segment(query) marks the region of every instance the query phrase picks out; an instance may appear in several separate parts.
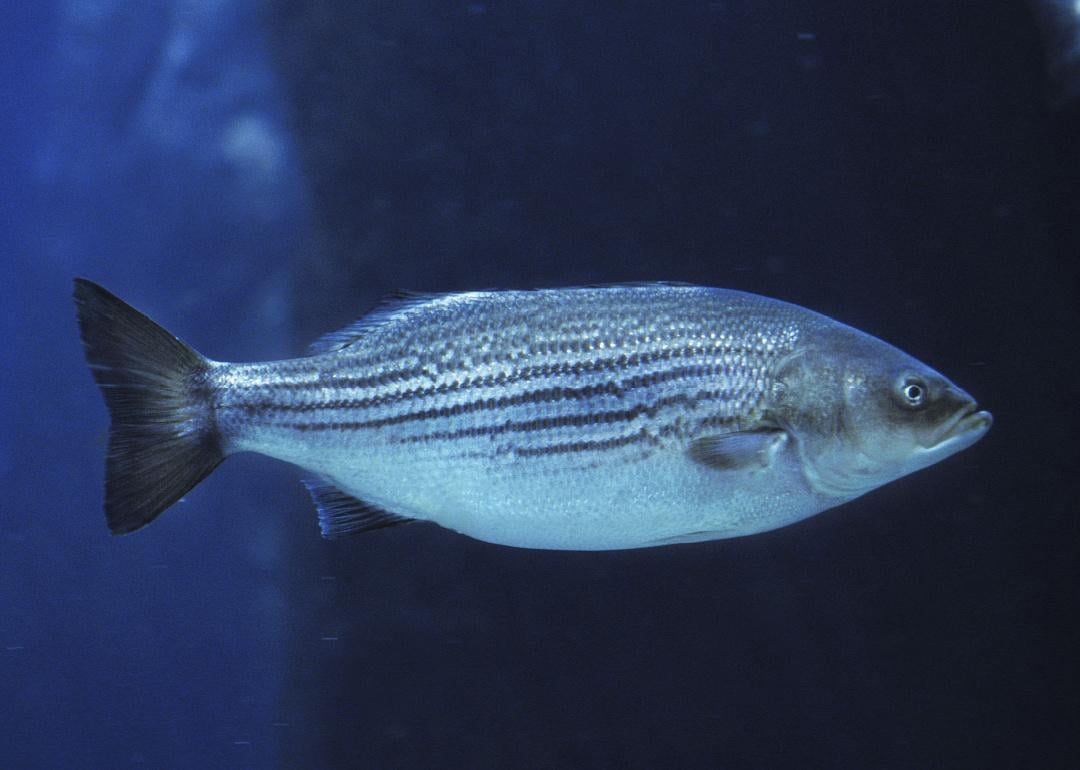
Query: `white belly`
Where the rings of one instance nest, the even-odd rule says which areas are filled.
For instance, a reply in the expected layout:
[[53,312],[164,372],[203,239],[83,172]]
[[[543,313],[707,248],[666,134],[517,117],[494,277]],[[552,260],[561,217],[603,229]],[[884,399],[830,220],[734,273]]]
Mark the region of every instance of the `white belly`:
[[338,457],[313,469],[331,478],[343,491],[395,513],[433,522],[483,541],[521,547],[574,550],[605,550],[741,536],[780,527],[823,510],[831,505],[809,490],[792,454],[785,453],[768,468],[752,471],[722,471],[700,465],[681,452],[658,452],[635,462],[572,467],[560,461],[527,463],[518,471],[483,460],[446,462],[437,457],[397,456],[385,453],[363,458]]

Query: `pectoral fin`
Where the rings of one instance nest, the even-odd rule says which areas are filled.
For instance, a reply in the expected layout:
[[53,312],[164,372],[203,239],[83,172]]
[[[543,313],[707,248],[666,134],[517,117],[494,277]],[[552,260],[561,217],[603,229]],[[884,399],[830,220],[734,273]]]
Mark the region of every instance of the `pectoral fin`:
[[692,459],[709,467],[724,470],[761,470],[769,466],[775,453],[781,449],[787,441],[787,433],[781,430],[770,429],[733,432],[699,438],[691,444],[689,452]]

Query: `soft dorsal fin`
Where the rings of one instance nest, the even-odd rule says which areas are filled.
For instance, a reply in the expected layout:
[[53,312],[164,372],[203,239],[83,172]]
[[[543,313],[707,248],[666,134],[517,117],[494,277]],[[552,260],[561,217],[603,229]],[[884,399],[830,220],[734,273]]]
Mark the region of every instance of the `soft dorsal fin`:
[[399,291],[385,298],[370,312],[348,326],[322,336],[309,346],[308,355],[320,355],[337,351],[349,346],[371,330],[403,317],[420,306],[445,295],[417,293]]
[[769,466],[775,453],[784,446],[787,440],[787,433],[777,429],[760,429],[721,434],[699,438],[692,442],[689,451],[691,458],[709,467],[724,470],[760,470]]
[[317,507],[321,531],[324,538],[331,539],[347,535],[409,523],[414,519],[385,511],[377,507],[343,492],[330,481],[323,479],[305,479],[304,483]]

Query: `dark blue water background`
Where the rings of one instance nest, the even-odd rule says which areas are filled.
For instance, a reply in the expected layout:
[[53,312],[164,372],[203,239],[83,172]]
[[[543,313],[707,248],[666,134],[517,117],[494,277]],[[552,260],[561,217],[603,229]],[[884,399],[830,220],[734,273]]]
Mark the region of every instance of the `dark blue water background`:
[[[0,395],[0,768],[472,767],[1076,768],[1078,549],[1075,432],[1080,123],[1074,87],[1046,78],[1070,61],[1026,4],[853,2],[553,3],[100,1],[7,4],[0,13],[0,338],[6,343]],[[214,358],[244,360],[299,355],[309,338],[351,321],[386,292],[670,279],[752,290],[805,304],[890,340],[950,375],[994,411],[998,423],[985,441],[949,461],[805,523],[759,537],[644,551],[592,554],[530,552],[481,544],[431,526],[404,527],[334,544],[322,542],[296,470],[260,457],[235,457],[153,526],[123,539],[109,536],[100,507],[107,416],[82,359],[69,296],[72,276],[96,279]]]

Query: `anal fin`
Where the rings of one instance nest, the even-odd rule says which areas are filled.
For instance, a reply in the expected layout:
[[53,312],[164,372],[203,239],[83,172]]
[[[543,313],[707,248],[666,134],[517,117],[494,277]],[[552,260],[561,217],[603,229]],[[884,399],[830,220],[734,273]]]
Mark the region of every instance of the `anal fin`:
[[332,539],[357,533],[389,527],[412,522],[414,519],[385,511],[378,507],[343,492],[331,482],[325,479],[305,479],[303,482],[317,507],[321,532],[324,538]]

